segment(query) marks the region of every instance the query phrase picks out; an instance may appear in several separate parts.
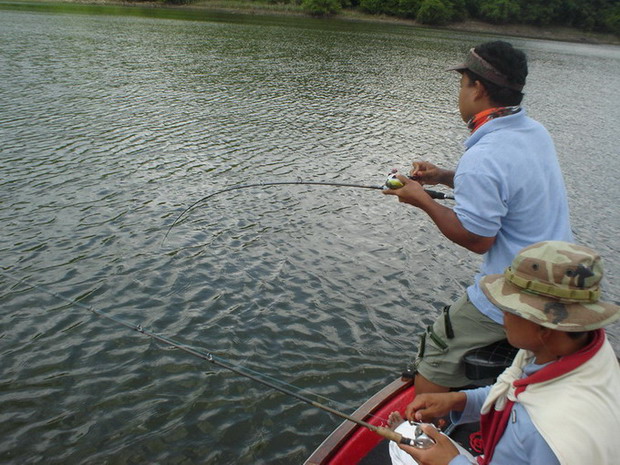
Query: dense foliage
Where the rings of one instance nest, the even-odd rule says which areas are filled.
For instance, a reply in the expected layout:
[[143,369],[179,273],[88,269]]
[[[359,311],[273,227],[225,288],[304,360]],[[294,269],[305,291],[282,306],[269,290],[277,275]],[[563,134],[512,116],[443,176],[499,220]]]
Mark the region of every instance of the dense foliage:
[[[611,32],[620,35],[620,0],[249,0],[264,3],[299,5],[310,14],[319,16],[335,14],[342,9],[358,9],[369,14],[381,14],[417,20],[421,24],[444,25],[469,18],[496,24],[527,24],[541,26],[555,25],[578,28],[586,31]],[[163,0],[167,2],[191,2],[191,0]]]
[[303,6],[304,10],[315,16],[322,16],[331,15],[336,13],[340,11],[342,7],[340,0],[301,0],[301,5]]

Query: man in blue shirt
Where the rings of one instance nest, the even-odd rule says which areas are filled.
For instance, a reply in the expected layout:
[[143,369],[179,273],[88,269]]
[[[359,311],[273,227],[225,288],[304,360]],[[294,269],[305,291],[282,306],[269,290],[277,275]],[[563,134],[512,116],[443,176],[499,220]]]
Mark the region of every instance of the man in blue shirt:
[[[423,335],[416,361],[416,392],[444,392],[452,388],[469,385],[462,359],[467,350],[484,346],[505,338],[502,312],[488,300],[479,287],[480,279],[489,274],[502,272],[517,252],[527,245],[546,240],[572,241],[567,198],[563,179],[551,137],[543,126],[529,117],[521,106],[523,88],[528,71],[525,54],[502,40],[483,44],[471,49],[464,63],[451,68],[461,74],[459,101],[460,115],[473,133],[465,142],[466,149],[454,171],[440,168],[426,161],[414,162],[410,175],[416,180],[397,175],[404,185],[401,189],[388,189],[383,193],[398,196],[400,201],[424,210],[447,238],[473,252],[484,255],[483,263],[472,284],[458,301],[445,309],[443,314]],[[422,189],[424,184],[441,184],[454,188],[455,206],[450,208],[435,201]]]

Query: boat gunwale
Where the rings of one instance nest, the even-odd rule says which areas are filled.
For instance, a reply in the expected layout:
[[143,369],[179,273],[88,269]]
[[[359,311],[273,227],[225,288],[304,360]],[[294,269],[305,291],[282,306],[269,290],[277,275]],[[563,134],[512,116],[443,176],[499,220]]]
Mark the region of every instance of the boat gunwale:
[[[351,421],[345,420],[319,445],[304,463],[304,465],[327,465],[329,461],[352,436],[358,430],[363,427]],[[356,419],[366,421],[380,408],[406,390],[413,388],[414,379],[409,379],[397,378],[375,394],[357,409],[351,416]]]

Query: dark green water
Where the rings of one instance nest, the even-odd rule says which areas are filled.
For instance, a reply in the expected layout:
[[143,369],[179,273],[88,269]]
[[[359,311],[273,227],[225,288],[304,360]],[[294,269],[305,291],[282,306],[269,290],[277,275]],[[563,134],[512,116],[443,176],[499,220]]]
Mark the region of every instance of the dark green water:
[[[175,226],[162,245],[166,229],[185,207],[210,192],[239,183],[298,179],[381,184],[390,168],[406,168],[413,159],[428,159],[444,166],[455,166],[467,133],[456,108],[457,76],[442,70],[487,36],[395,26],[306,19],[213,14],[195,11],[46,6],[2,3],[0,7],[0,220],[0,261],[3,272],[214,354],[230,362],[282,380],[334,401],[331,405],[349,413],[397,374],[414,353],[418,332],[469,283],[480,259],[443,239],[424,215],[374,191],[295,186],[245,190],[216,197]],[[299,464],[341,420],[97,317],[45,292],[0,275],[0,463],[101,464]],[[620,47],[512,39],[531,58],[526,106],[530,115],[546,124],[555,140],[568,187],[576,238],[602,252],[608,273],[606,299],[620,302],[618,151]],[[620,348],[620,326],[609,330],[614,347]]]

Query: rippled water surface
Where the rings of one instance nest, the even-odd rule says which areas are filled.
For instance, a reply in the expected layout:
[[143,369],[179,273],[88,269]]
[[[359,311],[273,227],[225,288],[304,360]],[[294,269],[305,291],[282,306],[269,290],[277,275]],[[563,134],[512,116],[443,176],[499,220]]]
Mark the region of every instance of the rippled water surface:
[[[205,195],[239,183],[305,180],[380,185],[391,168],[406,168],[413,159],[429,159],[443,166],[456,165],[466,133],[456,107],[458,76],[442,69],[461,58],[468,48],[491,37],[406,27],[305,19],[170,13],[141,10],[105,10],[73,12],[19,11],[4,5],[0,11],[0,219],[3,227],[0,237],[0,462],[71,464],[296,464],[301,462],[341,420],[90,313],[89,307],[211,353],[229,363],[264,374],[325,397],[325,402],[348,413],[395,376],[414,353],[418,332],[469,283],[480,259],[442,238],[426,216],[376,191],[294,185],[240,190],[216,196],[187,215],[163,240],[169,226],[184,208]],[[620,121],[620,47],[513,39],[530,56],[527,111],[546,125],[555,139],[568,187],[576,237],[602,252],[608,273],[606,298],[620,302],[618,125]],[[609,335],[618,351],[620,328],[616,324]]]

